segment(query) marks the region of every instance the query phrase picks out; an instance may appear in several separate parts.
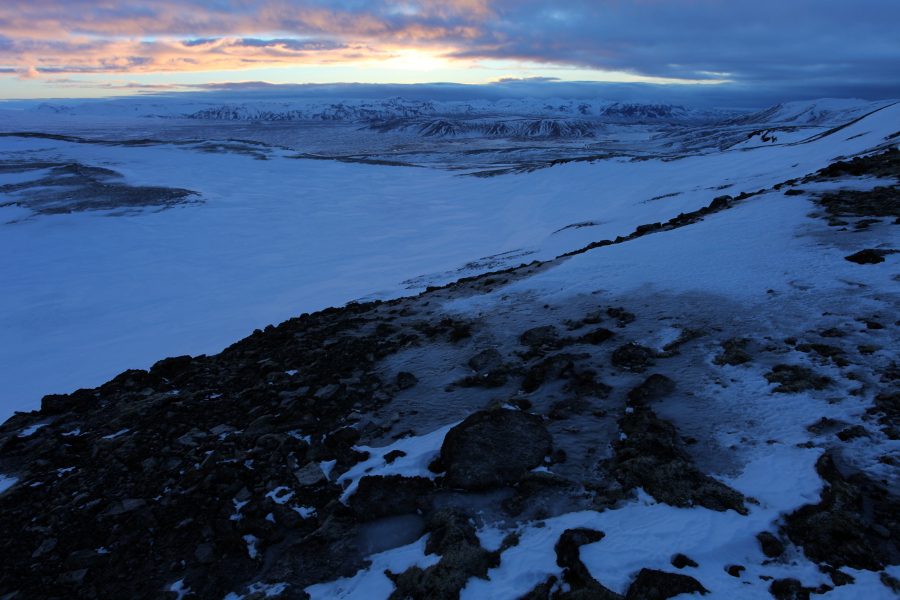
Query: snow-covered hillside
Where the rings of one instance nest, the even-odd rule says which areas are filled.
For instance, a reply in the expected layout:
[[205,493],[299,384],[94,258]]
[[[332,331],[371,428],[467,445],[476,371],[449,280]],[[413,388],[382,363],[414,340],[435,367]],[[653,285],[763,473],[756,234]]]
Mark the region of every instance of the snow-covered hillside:
[[734,119],[728,123],[738,125],[752,125],[775,126],[793,125],[806,126],[810,125],[821,126],[832,126],[844,124],[880,108],[896,102],[892,100],[887,101],[873,102],[857,99],[823,99],[815,101],[802,101],[783,103],[773,107]]
[[[488,176],[481,168],[436,169],[335,160],[247,141],[102,141],[35,133],[0,136],[0,251],[5,258],[0,306],[0,407],[10,418],[0,432],[0,519],[5,530],[27,521],[27,531],[0,539],[7,574],[0,591],[38,597],[93,590],[100,596],[248,599],[262,597],[381,600],[436,595],[464,599],[668,598],[683,592],[717,600],[820,597],[824,600],[891,599],[900,587],[900,289],[899,160],[900,104],[826,101],[781,107],[725,128],[744,140],[724,150],[599,156]],[[419,123],[437,123],[421,104],[385,101]],[[745,132],[786,125],[775,144]]]

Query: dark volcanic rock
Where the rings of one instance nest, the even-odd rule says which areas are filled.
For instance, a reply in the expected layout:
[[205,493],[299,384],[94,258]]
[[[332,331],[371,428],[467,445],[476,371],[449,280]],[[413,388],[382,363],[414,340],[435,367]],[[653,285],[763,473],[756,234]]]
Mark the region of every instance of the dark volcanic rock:
[[578,338],[578,342],[594,345],[598,345],[610,338],[613,337],[614,333],[606,328],[599,328],[584,334]]
[[479,372],[498,366],[503,362],[503,357],[497,349],[490,348],[479,353],[472,357],[468,362],[468,364],[474,371]]
[[676,386],[674,381],[664,375],[658,374],[652,374],[641,384],[628,393],[628,398],[630,402],[637,404],[641,404],[647,401],[658,399],[663,397],[673,392]]
[[691,594],[699,592],[702,596],[709,592],[695,579],[686,575],[643,568],[639,573],[635,581],[631,584],[625,597],[626,600],[664,600],[682,594]]
[[656,352],[649,348],[645,347],[633,342],[631,342],[618,347],[612,354],[611,361],[613,365],[621,368],[638,372],[646,371],[646,367],[654,365],[653,359],[656,357]]
[[482,490],[514,482],[531,470],[539,466],[552,449],[552,437],[543,425],[541,417],[518,411],[501,409],[493,411],[481,411],[473,414],[449,431],[442,445],[441,460],[446,470],[444,486],[470,490]]
[[686,567],[691,567],[695,568],[700,565],[685,555],[683,554],[677,554],[671,559],[671,564],[677,568],[682,569]]
[[570,355],[566,354],[552,356],[547,358],[530,368],[526,374],[522,384],[522,390],[528,393],[535,391],[546,381],[550,381],[558,379],[570,372],[574,369],[574,363]]
[[587,400],[578,397],[557,401],[552,407],[548,417],[554,420],[562,420],[570,418],[573,415],[585,412],[590,409],[590,404]]
[[619,426],[626,437],[616,445],[616,460],[613,472],[626,490],[641,487],[658,501],[679,507],[702,506],[712,510],[724,511],[730,509],[746,514],[742,495],[698,470],[690,457],[680,444],[675,428],[672,424],[657,417],[653,411],[645,407],[636,407],[619,421]]
[[580,547],[586,544],[594,543],[603,539],[605,533],[587,528],[566,529],[555,545],[556,558],[557,565],[564,568],[562,576],[566,586],[561,589],[556,586],[558,579],[553,575],[546,582],[539,584],[519,600],[624,600],[622,596],[611,591],[594,579],[580,558]]
[[418,379],[412,373],[406,372],[399,372],[397,375],[397,385],[400,390],[408,389],[414,386],[418,383]]
[[897,250],[889,249],[865,249],[845,257],[844,259],[861,265],[866,264],[877,264],[885,261],[884,256],[897,253]]
[[804,587],[799,580],[792,578],[774,580],[769,588],[770,594],[777,600],[810,600],[810,593],[819,593],[818,589],[812,588]]
[[[372,364],[415,340],[402,337],[387,339],[374,333],[379,303],[368,303],[304,315],[254,333],[215,356],[173,357],[158,362],[148,371],[128,370],[98,388],[46,397],[43,412],[18,415],[0,427],[0,457],[4,470],[13,467],[24,484],[11,487],[0,499],[0,561],[3,565],[0,597],[15,591],[27,598],[127,598],[131,600],[156,600],[166,585],[182,579],[199,599],[220,599],[262,576],[266,550],[282,543],[267,573],[300,588],[354,571],[360,560],[352,543],[357,516],[336,500],[343,490],[326,480],[318,463],[335,460],[338,473],[366,456],[353,448],[361,432],[345,425],[351,414],[376,411],[390,399]],[[25,438],[14,433],[37,423],[45,424]],[[249,556],[247,540],[255,538],[256,559]]]
[[765,555],[770,558],[776,558],[782,555],[785,549],[783,543],[773,534],[769,532],[761,532],[756,536],[760,544],[762,550]]
[[794,365],[779,364],[774,366],[771,372],[765,374],[765,378],[771,383],[775,383],[780,384],[772,391],[778,393],[796,393],[807,390],[824,390],[831,382],[830,378],[823,376],[819,376],[810,370],[800,366]]
[[385,517],[429,512],[432,508],[434,492],[434,484],[430,479],[422,477],[404,477],[400,475],[366,476],[360,479],[357,490],[349,500],[349,504],[360,523]]
[[745,350],[750,340],[745,338],[739,338],[735,337],[725,341],[722,345],[724,352],[713,360],[713,363],[717,365],[727,365],[736,366],[751,361],[752,359],[751,355]]
[[580,558],[580,546],[601,541],[606,534],[602,532],[586,528],[566,529],[554,547],[557,557],[557,565],[564,568],[563,579],[569,586],[569,592],[559,595],[560,600],[576,600],[585,599],[608,600],[621,600],[622,596],[611,591],[594,579]]
[[807,557],[818,563],[824,563],[837,568],[847,566],[852,568],[877,571],[889,564],[900,564],[900,550],[895,543],[896,533],[886,540],[873,528],[872,515],[881,514],[885,519],[896,520],[900,515],[896,499],[889,496],[885,490],[858,474],[846,479],[838,470],[831,456],[825,453],[817,462],[816,469],[820,476],[829,484],[823,492],[819,503],[802,507],[785,518],[784,530],[793,543],[802,548]]
[[524,332],[520,337],[520,343],[527,346],[540,346],[545,344],[552,345],[558,340],[558,334],[556,329],[553,325],[548,325],[530,329]]
[[436,554],[441,557],[440,561],[424,570],[414,566],[399,574],[385,572],[396,588],[387,600],[458,600],[460,591],[472,577],[487,579],[488,570],[500,564],[500,551],[489,552],[481,547],[473,525],[469,521],[468,517],[454,509],[444,508],[437,512],[428,522],[426,529],[431,534],[425,548],[426,555]]

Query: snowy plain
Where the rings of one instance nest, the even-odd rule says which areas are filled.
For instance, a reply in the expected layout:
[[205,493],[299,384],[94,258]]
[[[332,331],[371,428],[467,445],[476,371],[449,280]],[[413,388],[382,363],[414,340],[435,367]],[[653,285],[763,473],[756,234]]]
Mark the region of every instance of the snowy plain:
[[[93,387],[128,368],[147,368],[162,356],[214,353],[253,330],[307,312],[360,299],[397,297],[477,272],[551,258],[594,241],[628,234],[641,224],[662,221],[707,204],[713,196],[755,191],[813,171],[838,155],[852,155],[878,143],[897,120],[898,107],[889,107],[838,134],[809,144],[765,145],[672,160],[633,160],[628,156],[590,163],[563,164],[519,175],[482,178],[444,170],[356,164],[292,158],[296,153],[278,148],[265,148],[266,161],[232,143],[213,150],[205,144],[103,145],[18,137],[0,137],[0,155],[6,161],[74,162],[118,171],[127,185],[159,185],[194,190],[202,202],[164,210],[115,210],[32,216],[17,204],[28,191],[2,193],[0,251],[5,258],[0,309],[0,413],[36,409],[42,395]],[[39,180],[42,171],[0,174],[0,185],[21,183],[27,174]]]

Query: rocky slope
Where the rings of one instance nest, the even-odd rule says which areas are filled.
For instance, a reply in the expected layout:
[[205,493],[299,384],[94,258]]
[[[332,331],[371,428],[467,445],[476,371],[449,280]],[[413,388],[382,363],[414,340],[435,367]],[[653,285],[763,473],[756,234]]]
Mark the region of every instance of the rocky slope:
[[[1,598],[307,598],[306,589],[369,569],[378,553],[421,541],[425,561],[385,572],[393,587],[389,598],[455,598],[474,581],[487,579],[521,543],[526,527],[540,528],[549,518],[582,510],[609,514],[640,501],[746,517],[759,502],[710,472],[709,440],[695,438],[662,416],[669,401],[703,368],[723,379],[755,375],[733,369],[744,364],[765,364],[768,394],[789,400],[802,392],[834,393],[833,370],[873,398],[867,414],[853,423],[825,418],[811,426],[807,447],[823,448],[816,469],[825,486],[822,495],[757,534],[758,549],[767,557],[756,584],[777,599],[805,598],[853,583],[856,571],[879,571],[883,598],[900,584],[884,567],[900,564],[900,502],[890,484],[842,462],[839,448],[861,438],[900,440],[900,370],[896,362],[900,315],[859,315],[858,331],[783,329],[763,335],[751,326],[740,335],[712,328],[683,328],[679,337],[657,347],[644,339],[654,306],[613,306],[600,294],[555,305],[534,306],[511,324],[489,314],[448,312],[440,308],[449,300],[485,295],[550,271],[567,260],[563,257],[462,280],[409,298],[328,309],[261,329],[215,356],[168,357],[147,370],[128,370],[97,389],[44,397],[40,412],[18,413],[0,428],[0,470],[18,479],[0,497]],[[774,186],[780,194],[801,195],[806,184],[830,187],[815,196],[826,224],[848,236],[900,220],[900,192],[895,184],[853,190],[854,179],[900,177],[900,152],[894,150],[837,162],[819,172]],[[538,582],[523,599],[623,598],[591,574],[582,550],[605,539],[604,530],[573,526],[558,535],[551,546],[560,574]],[[697,561],[678,552],[667,571],[644,567],[633,574],[623,597],[638,600],[709,591],[696,575]],[[688,226],[753,200],[757,193],[715,197],[707,206],[662,223],[645,224],[628,236],[592,243],[579,254]],[[826,581],[813,585],[779,573],[800,556],[817,565]],[[437,357],[469,368],[465,377],[429,381],[424,367]],[[895,249],[878,246],[846,257],[864,268],[883,263]],[[503,521],[502,542],[486,545],[482,528]],[[892,350],[863,342],[869,331],[888,337]],[[733,564],[726,573],[750,584],[745,565]],[[884,450],[882,465],[900,467],[893,452]],[[712,347],[717,355],[709,364],[694,360]],[[485,347],[491,334],[507,342]]]

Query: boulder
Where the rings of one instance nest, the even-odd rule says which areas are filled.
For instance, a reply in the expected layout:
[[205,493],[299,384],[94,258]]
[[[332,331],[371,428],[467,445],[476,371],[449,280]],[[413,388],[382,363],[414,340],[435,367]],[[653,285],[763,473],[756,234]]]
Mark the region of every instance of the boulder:
[[441,450],[441,462],[446,470],[444,486],[469,490],[483,490],[515,482],[531,470],[539,466],[552,449],[552,437],[543,424],[541,417],[527,413],[505,409],[492,411],[480,411],[473,414],[449,431],[444,440]]

